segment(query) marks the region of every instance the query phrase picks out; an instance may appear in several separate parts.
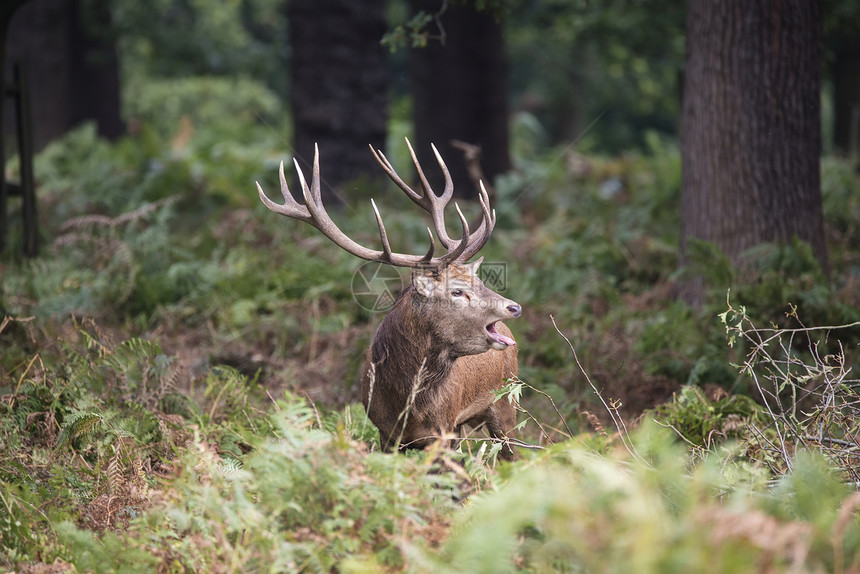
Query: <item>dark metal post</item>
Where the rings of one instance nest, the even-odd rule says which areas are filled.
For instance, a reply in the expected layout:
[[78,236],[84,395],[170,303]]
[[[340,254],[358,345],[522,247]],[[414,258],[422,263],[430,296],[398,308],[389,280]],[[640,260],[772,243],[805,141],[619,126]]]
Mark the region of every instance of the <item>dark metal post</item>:
[[[25,88],[20,87],[27,81],[22,72],[15,72],[15,81],[18,85],[18,104],[15,109],[18,120],[18,135],[21,164],[21,190],[23,202],[22,209],[25,221],[24,253],[29,256],[35,255],[37,249],[36,210],[32,163],[32,149],[29,102]],[[7,199],[10,194],[10,185],[5,178],[5,162],[6,158],[3,126],[5,98],[12,90],[7,90],[5,72],[6,41],[8,29],[13,15],[19,7],[29,0],[12,0],[0,3],[0,253],[7,247],[8,224],[8,210]],[[24,152],[26,148],[27,157],[25,162]],[[22,112],[26,112],[27,116],[22,116]],[[24,132],[22,139],[22,128]]]
[[19,148],[20,170],[20,187],[22,199],[23,227],[24,241],[23,250],[26,257],[36,257],[38,250],[38,220],[33,171],[33,156],[31,114],[30,109],[29,89],[25,65],[17,64],[14,69],[14,76],[18,89],[18,96],[16,101],[17,131]]

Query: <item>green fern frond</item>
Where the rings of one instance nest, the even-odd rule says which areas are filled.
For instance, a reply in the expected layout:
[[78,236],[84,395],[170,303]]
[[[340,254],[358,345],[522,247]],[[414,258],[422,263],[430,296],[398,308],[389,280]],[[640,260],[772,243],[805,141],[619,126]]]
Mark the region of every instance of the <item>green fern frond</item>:
[[157,343],[145,339],[137,338],[131,338],[115,347],[111,353],[105,357],[105,364],[119,371],[126,371],[129,367],[147,363],[162,353],[161,348]]
[[98,338],[76,323],[75,325],[77,332],[81,335],[88,350],[97,354],[100,358],[105,356],[109,351],[108,347]]
[[242,470],[243,466],[242,462],[236,458],[230,457],[224,457],[218,464],[218,465],[223,473],[228,476],[232,475]]
[[123,467],[120,453],[116,452],[111,458],[108,464],[107,471],[107,480],[109,493],[114,494],[118,493],[123,489],[125,482],[123,474]]
[[101,414],[93,412],[86,412],[73,415],[63,424],[61,432],[57,439],[56,448],[59,449],[64,447],[78,439],[89,439],[101,426],[105,420]]
[[241,372],[232,367],[221,365],[212,368],[207,378],[207,387],[203,395],[212,401],[208,417],[213,418],[219,406],[226,404],[237,406],[247,401],[247,379]]
[[192,419],[200,415],[201,410],[199,405],[193,399],[186,395],[178,392],[166,393],[160,400],[159,405],[159,410],[166,414],[177,414],[187,419]]
[[225,365],[216,365],[211,368],[210,373],[209,381],[220,383],[222,387],[227,387],[231,388],[236,387],[243,387],[246,383],[246,378],[240,371],[233,367]]

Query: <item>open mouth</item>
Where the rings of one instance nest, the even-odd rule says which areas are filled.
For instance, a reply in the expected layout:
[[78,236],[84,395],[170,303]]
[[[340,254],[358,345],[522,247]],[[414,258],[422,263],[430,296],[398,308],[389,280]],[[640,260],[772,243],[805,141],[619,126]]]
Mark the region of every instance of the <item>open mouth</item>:
[[490,340],[494,345],[492,346],[498,345],[502,348],[515,345],[516,341],[512,338],[502,334],[497,331],[496,326],[497,322],[493,322],[486,326],[486,331]]

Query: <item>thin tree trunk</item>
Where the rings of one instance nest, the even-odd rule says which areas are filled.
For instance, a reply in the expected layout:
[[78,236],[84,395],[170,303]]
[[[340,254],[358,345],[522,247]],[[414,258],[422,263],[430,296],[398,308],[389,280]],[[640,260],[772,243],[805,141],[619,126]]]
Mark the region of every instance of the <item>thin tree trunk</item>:
[[[70,126],[67,102],[70,70],[68,64],[67,22],[71,12],[69,4],[66,0],[30,0],[17,11],[10,22],[6,44],[5,75],[9,82],[14,63],[19,62],[26,66],[28,72],[33,118],[34,151],[40,150],[50,141],[66,132]],[[8,141],[14,137],[13,107],[10,99],[5,98],[5,110],[4,135]]]
[[681,138],[683,177],[682,212],[682,251],[686,254],[689,237],[715,242],[735,263],[741,263],[743,251],[764,242],[789,243],[794,236],[808,242],[823,269],[827,269],[820,190],[820,102],[822,19],[820,3],[801,0],[722,1],[694,0],[689,5],[687,24],[687,56]]

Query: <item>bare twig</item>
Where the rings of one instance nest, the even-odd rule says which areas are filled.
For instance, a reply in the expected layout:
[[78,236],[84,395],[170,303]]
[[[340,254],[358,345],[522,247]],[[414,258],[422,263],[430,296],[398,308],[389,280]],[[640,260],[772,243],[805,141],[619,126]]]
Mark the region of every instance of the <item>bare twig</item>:
[[554,317],[550,314],[550,318],[554,327],[559,334],[567,343],[572,353],[576,363],[586,380],[609,414],[617,430],[622,443],[627,451],[636,459],[646,464],[647,462],[638,452],[630,439],[626,424],[618,412],[616,408],[612,406],[605,400],[600,391],[593,382],[579,360],[574,347],[569,339],[561,332],[556,323]]
[[523,381],[519,380],[517,381],[530,389],[546,397],[567,431],[568,437],[573,437],[573,431],[571,430],[562,414],[560,412],[551,396],[545,392]]
[[[793,306],[787,316],[800,323],[801,328],[757,328],[742,307],[735,309],[727,299],[728,311],[721,315],[731,336],[747,342],[751,346],[739,372],[747,375],[758,392],[771,423],[763,429],[751,428],[765,449],[777,454],[784,469],[773,468],[769,461],[765,461],[777,474],[792,469],[792,457],[798,447],[814,447],[837,462],[856,480],[858,459],[855,422],[860,413],[860,395],[854,380],[848,378],[851,362],[846,360],[844,347],[840,341],[835,341],[836,351],[830,354],[826,350],[820,337],[813,338],[812,333],[821,333],[825,342],[832,331],[848,329],[860,326],[860,321],[836,326],[808,327],[801,322]],[[796,340],[799,335],[806,336],[805,353],[801,355],[802,341]],[[772,441],[762,431],[771,428],[777,437]],[[733,313],[731,321],[727,320],[728,313]]]
[[[427,369],[426,368],[427,357],[424,357],[414,378],[412,388],[406,405],[399,415],[395,425],[397,425],[402,420],[402,425],[396,441],[395,446],[404,446],[402,442],[403,436],[406,431],[408,419],[416,398],[418,394],[424,390],[423,383],[425,382]],[[368,405],[370,404],[368,399]]]
[[464,161],[468,175],[475,189],[480,191],[481,187],[481,182],[485,182],[487,193],[492,203],[495,203],[495,199],[496,195],[494,186],[488,181],[481,166],[481,146],[455,139],[450,141],[452,147],[462,150],[464,157]]
[[312,408],[319,428],[323,429],[321,418],[314,401],[312,400],[310,396],[306,391],[302,390],[301,393],[306,399]]
[[545,429],[543,424],[534,417],[531,412],[524,408],[520,405],[516,405],[518,411],[525,413],[537,426],[543,436],[549,444],[554,444],[549,434]]

